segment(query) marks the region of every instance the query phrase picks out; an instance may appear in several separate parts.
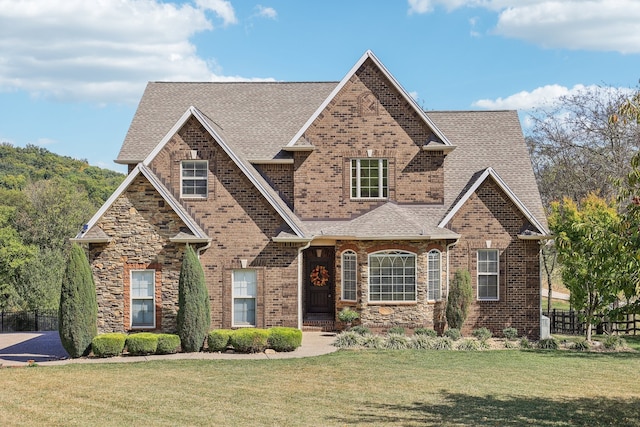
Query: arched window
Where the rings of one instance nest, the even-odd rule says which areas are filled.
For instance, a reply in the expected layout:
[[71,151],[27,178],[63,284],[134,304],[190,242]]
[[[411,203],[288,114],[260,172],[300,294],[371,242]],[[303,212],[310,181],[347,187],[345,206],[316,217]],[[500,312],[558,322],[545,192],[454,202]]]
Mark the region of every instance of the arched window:
[[356,253],[350,250],[348,250],[342,253],[342,294],[341,296],[342,300],[356,301],[357,289],[357,257]]
[[369,255],[369,301],[383,301],[387,302],[406,301],[416,301],[416,255],[412,253],[401,251],[386,251],[374,253]]
[[442,277],[441,268],[441,252],[435,249],[428,252],[428,275],[427,279],[428,285],[427,300],[441,300],[441,275]]

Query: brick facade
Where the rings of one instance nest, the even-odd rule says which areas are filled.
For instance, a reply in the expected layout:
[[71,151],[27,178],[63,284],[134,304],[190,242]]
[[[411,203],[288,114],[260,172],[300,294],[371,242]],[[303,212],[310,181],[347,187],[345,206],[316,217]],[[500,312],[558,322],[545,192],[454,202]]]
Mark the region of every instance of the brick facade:
[[[469,334],[473,328],[488,327],[498,336],[505,327],[517,327],[519,334],[534,338],[539,336],[540,312],[538,242],[517,237],[529,223],[513,200],[491,179],[487,179],[455,214],[446,227],[462,237],[434,240],[420,238],[368,240],[316,236],[287,243],[273,241],[283,231],[290,231],[286,222],[197,117],[193,114],[156,154],[148,167],[211,240],[210,245],[198,244],[211,306],[211,328],[233,328],[233,271],[244,267],[257,271],[256,327],[288,326],[297,328],[305,315],[308,272],[301,273],[305,260],[302,250],[305,246],[330,248],[334,259],[330,316],[335,320],[339,311],[348,306],[360,311],[362,324],[379,330],[399,325],[409,328],[427,327],[442,331],[446,326],[444,316],[447,286],[457,269],[466,269],[472,274],[473,293],[477,293],[477,250],[491,248],[499,250],[499,297],[497,301],[475,301],[462,333]],[[293,151],[293,163],[258,163],[249,173],[259,173],[300,220],[351,220],[387,202],[445,207],[445,152],[421,149],[428,142],[442,142],[397,87],[370,58],[353,73],[304,133],[304,139],[314,146],[313,151]],[[98,325],[100,332],[131,330],[130,270],[155,270],[156,331],[175,332],[179,275],[185,244],[170,240],[188,228],[147,178],[140,174],[95,223],[112,240],[108,243],[90,243],[89,249],[99,304]],[[369,302],[369,256],[379,251],[405,251],[416,255],[416,302]],[[388,198],[357,200],[351,197],[351,159],[383,158],[388,160]],[[181,162],[193,160],[208,162],[207,191],[204,197],[183,197],[181,193]],[[357,255],[357,301],[342,301],[342,254],[349,249]],[[429,251],[435,249],[441,253],[441,298],[435,302],[427,299]]]

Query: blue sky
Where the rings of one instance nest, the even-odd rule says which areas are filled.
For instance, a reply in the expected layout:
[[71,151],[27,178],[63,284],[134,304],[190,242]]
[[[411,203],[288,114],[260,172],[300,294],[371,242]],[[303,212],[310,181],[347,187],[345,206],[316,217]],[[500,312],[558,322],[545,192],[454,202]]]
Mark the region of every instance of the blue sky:
[[88,160],[91,164],[122,171],[126,170],[114,162],[147,81],[229,81],[233,80],[340,81],[366,50],[370,48],[402,85],[426,110],[519,109],[526,125],[526,112],[591,84],[637,89],[640,76],[640,1],[634,0],[279,0],[201,0],[179,1],[141,0],[0,0],[0,141],[19,146],[37,144],[59,154]]

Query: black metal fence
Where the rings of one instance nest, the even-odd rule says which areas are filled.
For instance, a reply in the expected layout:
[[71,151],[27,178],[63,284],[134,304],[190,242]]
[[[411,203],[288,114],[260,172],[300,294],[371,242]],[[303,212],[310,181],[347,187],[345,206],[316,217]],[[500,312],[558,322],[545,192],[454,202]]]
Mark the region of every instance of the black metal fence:
[[37,311],[4,311],[0,312],[0,332],[15,332],[38,331],[47,331],[58,330],[58,314],[57,310],[41,310]]
[[[571,310],[558,310],[554,309],[550,312],[543,312],[544,315],[550,318],[550,333],[580,335],[586,333],[586,325],[581,316],[582,312]],[[600,323],[594,327],[594,332],[600,334],[604,333],[609,334],[615,333],[633,335],[640,333],[640,322],[635,313],[627,316],[624,320],[612,320],[606,317],[602,317]]]

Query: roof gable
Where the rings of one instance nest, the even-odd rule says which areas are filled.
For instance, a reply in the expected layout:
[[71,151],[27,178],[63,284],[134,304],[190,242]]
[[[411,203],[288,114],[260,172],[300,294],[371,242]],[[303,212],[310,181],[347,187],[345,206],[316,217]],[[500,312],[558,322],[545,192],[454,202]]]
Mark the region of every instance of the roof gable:
[[549,234],[545,228],[527,208],[497,173],[493,168],[489,167],[483,171],[480,175],[470,186],[439,224],[438,227],[445,227],[469,199],[473,195],[483,182],[490,178],[494,181],[516,206],[519,210],[537,230],[538,233],[544,236]]
[[442,142],[441,151],[447,147],[454,148],[445,135],[419,106],[417,103],[399,83],[374,54],[371,50],[367,50],[329,95],[288,143],[286,149],[293,150],[299,146],[305,149],[308,147],[308,143],[304,140],[303,136],[308,129],[312,124],[322,113],[330,103],[353,76],[367,60],[371,60],[375,65],[391,83],[392,85],[417,114],[417,116],[427,125]]
[[146,168],[171,139],[186,123],[193,116],[216,141],[219,145],[235,164],[293,231],[299,237],[304,237],[303,227],[297,218],[283,200],[248,161],[223,138],[222,132],[219,126],[195,107],[191,106],[174,125],[145,159],[142,163]]
[[71,240],[81,242],[105,242],[109,240],[106,235],[100,228],[95,226],[103,216],[121,195],[125,193],[128,188],[139,175],[144,176],[183,222],[188,229],[189,233],[182,232],[170,240],[189,242],[209,242],[210,238],[184,209],[180,203],[173,197],[171,193],[161,182],[149,168],[142,164],[138,164],[102,206],[94,215],[87,224],[84,225],[82,231]]

